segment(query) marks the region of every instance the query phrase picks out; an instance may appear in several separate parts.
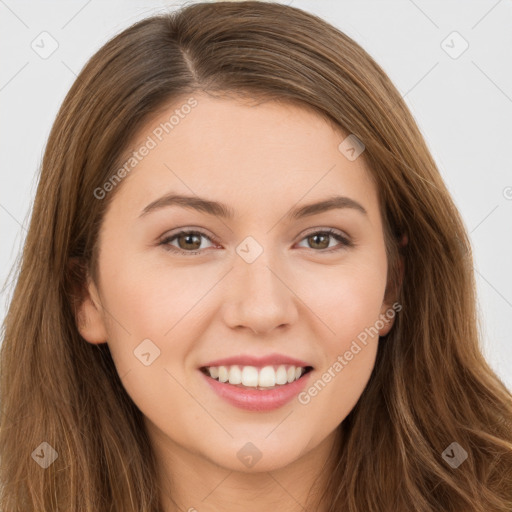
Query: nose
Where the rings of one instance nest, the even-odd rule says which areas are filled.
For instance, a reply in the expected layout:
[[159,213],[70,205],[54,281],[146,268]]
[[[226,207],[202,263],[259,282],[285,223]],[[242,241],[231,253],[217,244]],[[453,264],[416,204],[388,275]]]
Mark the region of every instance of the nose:
[[290,274],[277,263],[275,259],[270,260],[265,250],[255,261],[249,264],[241,258],[236,258],[235,267],[228,277],[230,281],[225,285],[229,290],[223,306],[224,321],[231,329],[248,329],[257,334],[267,334],[278,327],[284,328],[293,324],[298,319],[297,298],[289,281]]

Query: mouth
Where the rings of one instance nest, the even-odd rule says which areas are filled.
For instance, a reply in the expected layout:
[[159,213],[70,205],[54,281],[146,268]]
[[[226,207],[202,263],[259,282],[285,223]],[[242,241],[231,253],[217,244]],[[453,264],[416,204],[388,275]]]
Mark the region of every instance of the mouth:
[[218,382],[227,384],[238,388],[264,391],[284,387],[303,378],[307,374],[313,370],[313,366],[297,366],[285,364],[278,365],[269,365],[261,367],[240,365],[203,366],[199,370],[208,377]]
[[261,413],[273,411],[286,405],[299,395],[308,384],[313,368],[312,366],[295,366],[291,364],[280,364],[278,365],[254,366],[232,365],[206,366],[199,368],[205,382],[212,391],[223,400],[235,407],[249,411]]

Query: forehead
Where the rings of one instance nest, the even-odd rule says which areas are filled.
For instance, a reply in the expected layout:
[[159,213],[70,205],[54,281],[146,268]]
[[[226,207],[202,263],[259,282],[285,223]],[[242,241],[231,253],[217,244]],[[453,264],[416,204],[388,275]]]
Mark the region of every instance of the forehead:
[[126,171],[115,201],[126,203],[126,208],[141,209],[148,203],[166,192],[172,192],[206,197],[228,203],[237,216],[241,216],[250,208],[280,209],[301,202],[308,203],[316,199],[336,194],[364,201],[370,211],[376,206],[377,199],[376,188],[364,160],[364,152],[356,159],[348,159],[345,152],[348,134],[312,110],[295,104],[272,101],[262,103],[236,98],[216,98],[200,93],[183,97],[162,109],[142,126],[125,153],[123,164]]

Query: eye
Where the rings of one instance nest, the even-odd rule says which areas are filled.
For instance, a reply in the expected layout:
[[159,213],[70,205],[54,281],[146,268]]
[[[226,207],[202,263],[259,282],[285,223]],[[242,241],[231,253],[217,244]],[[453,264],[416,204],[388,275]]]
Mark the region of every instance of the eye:
[[[353,243],[350,239],[335,229],[330,228],[322,231],[315,231],[310,233],[304,238],[301,240],[306,240],[309,244],[311,248],[318,249],[322,250],[317,252],[332,252],[342,250],[347,247],[352,247]],[[341,243],[331,247],[329,239],[334,239]]]
[[[200,231],[194,230],[183,230],[164,238],[159,244],[169,251],[185,255],[192,255],[201,254],[204,248],[200,250],[201,244],[201,238],[204,238],[215,244],[219,244],[216,239]],[[301,240],[307,240],[311,248],[318,249],[316,252],[326,253],[343,250],[345,248],[353,246],[353,242],[341,233],[334,229],[331,228],[320,231],[314,231]],[[332,247],[329,240],[334,239],[341,243]],[[171,243],[177,242],[177,246]]]
[[[163,239],[159,244],[164,246],[168,250],[186,255],[194,255],[200,253],[201,239],[202,237],[214,242],[216,241],[207,235],[199,231],[181,231]],[[170,244],[176,240],[178,247],[177,247]]]

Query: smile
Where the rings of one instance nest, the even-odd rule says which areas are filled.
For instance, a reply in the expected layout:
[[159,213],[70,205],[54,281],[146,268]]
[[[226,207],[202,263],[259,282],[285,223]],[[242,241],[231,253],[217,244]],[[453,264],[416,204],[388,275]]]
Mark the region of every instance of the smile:
[[208,386],[223,400],[236,407],[250,411],[259,412],[269,411],[277,409],[288,403],[300,393],[305,387],[312,371],[312,366],[300,367],[281,365],[276,367],[270,366],[259,368],[252,366],[245,366],[231,365],[233,366],[205,367],[200,368],[200,372]]
[[227,383],[241,387],[247,387],[261,389],[270,389],[291,383],[297,380],[303,375],[312,369],[312,367],[302,367],[291,365],[268,365],[262,368],[251,366],[230,365],[232,366],[220,366],[204,367],[200,369],[212,378],[222,383]]

